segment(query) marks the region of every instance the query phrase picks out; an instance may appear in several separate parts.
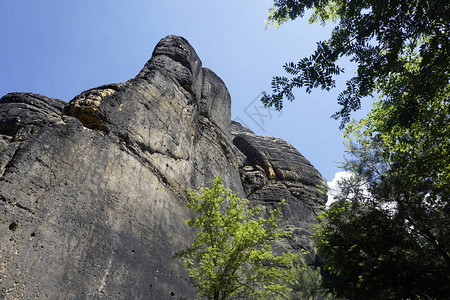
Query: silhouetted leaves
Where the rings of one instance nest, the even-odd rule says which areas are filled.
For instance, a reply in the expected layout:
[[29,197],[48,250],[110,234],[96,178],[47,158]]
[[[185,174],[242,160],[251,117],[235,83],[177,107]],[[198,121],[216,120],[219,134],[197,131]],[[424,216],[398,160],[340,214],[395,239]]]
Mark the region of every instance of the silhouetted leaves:
[[[403,84],[412,97],[420,98],[424,95],[434,96],[435,92],[447,87],[450,77],[449,38],[450,2],[439,0],[386,1],[372,0],[368,1],[352,0],[325,1],[321,0],[304,1],[284,0],[276,0],[270,12],[268,22],[278,25],[305,15],[306,10],[313,9],[314,13],[309,20],[313,22],[337,21],[337,23],[329,39],[317,43],[317,48],[311,56],[302,59],[297,63],[288,63],[283,67],[291,77],[274,77],[272,81],[272,94],[264,93],[262,101],[266,106],[272,106],[279,110],[283,108],[283,99],[294,101],[293,88],[305,88],[308,94],[315,88],[329,90],[335,87],[334,77],[345,71],[337,64],[339,58],[348,57],[357,64],[357,74],[347,82],[347,88],[338,95],[338,103],[343,107],[332,116],[341,120],[341,129],[349,121],[351,112],[359,109],[363,98],[384,91],[384,98],[390,101],[396,101],[397,93],[388,93],[381,89],[397,83],[385,80],[395,75],[403,76],[413,62],[405,57],[406,52],[414,50],[421,59],[414,62],[420,70],[420,74],[406,77]],[[382,88],[378,83],[384,83]]]

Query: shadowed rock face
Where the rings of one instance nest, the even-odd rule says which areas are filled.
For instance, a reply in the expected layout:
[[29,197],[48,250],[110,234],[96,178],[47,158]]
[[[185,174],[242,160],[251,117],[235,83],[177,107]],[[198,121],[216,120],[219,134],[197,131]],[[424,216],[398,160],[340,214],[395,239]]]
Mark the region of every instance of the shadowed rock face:
[[210,70],[202,67],[200,59],[186,40],[176,36],[167,36],[157,45],[151,58],[136,77],[124,83],[106,85],[83,92],[69,103],[32,93],[11,93],[0,99],[0,262],[0,299],[176,299],[195,296],[195,291],[189,286],[186,273],[180,263],[171,259],[176,251],[190,244],[196,235],[183,222],[192,215],[186,206],[187,191],[211,184],[214,176],[222,175],[226,186],[247,197],[256,205],[262,204],[271,207],[286,198],[283,225],[293,229],[293,237],[278,244],[280,249],[292,250],[310,247],[311,226],[325,199],[316,187],[323,184],[323,178],[298,151],[281,139],[258,136],[230,121],[230,96],[223,81]]
[[288,239],[280,241],[278,246],[283,250],[291,251],[305,249],[311,253],[306,257],[310,263],[314,263],[315,257],[311,237],[313,233],[312,226],[316,221],[317,214],[321,212],[324,205],[324,181],[322,177],[306,158],[292,146],[282,139],[274,137],[268,137],[256,135],[238,123],[233,122],[232,131],[234,137],[233,142],[246,157],[240,169],[241,179],[246,197],[253,205],[263,205],[271,209],[276,208],[283,199],[287,202],[282,207],[284,219],[281,224],[293,232],[292,236]]

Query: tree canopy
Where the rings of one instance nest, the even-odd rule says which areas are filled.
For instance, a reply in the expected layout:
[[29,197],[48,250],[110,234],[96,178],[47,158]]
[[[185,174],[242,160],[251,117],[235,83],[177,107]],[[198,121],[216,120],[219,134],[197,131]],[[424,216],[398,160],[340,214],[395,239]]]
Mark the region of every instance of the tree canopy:
[[[278,110],[282,109],[284,99],[292,101],[295,97],[292,89],[304,87],[308,93],[318,87],[327,90],[335,87],[335,77],[345,71],[338,64],[338,60],[343,57],[348,57],[357,65],[357,74],[347,82],[347,87],[339,95],[337,101],[343,107],[333,115],[336,119],[341,118],[341,128],[349,121],[351,112],[360,108],[362,98],[382,92],[385,101],[395,102],[401,96],[407,103],[407,108],[401,112],[403,117],[414,118],[417,111],[414,107],[423,99],[434,98],[443,90],[448,89],[450,71],[449,39],[450,31],[450,2],[443,0],[415,0],[407,1],[393,0],[386,1],[370,0],[275,0],[269,15],[268,22],[276,25],[305,16],[308,10],[313,10],[309,22],[323,22],[332,21],[336,23],[329,40],[317,42],[317,48],[311,56],[301,59],[298,63],[288,62],[283,66],[290,77],[282,76],[275,76],[272,81],[273,94],[264,94],[262,101],[266,106],[273,106]],[[397,85],[400,76],[402,85]]]
[[[293,88],[305,87],[307,92],[319,87],[328,90],[335,87],[335,78],[344,71],[338,64],[341,57],[348,57],[357,65],[357,74],[347,82],[347,88],[337,97],[342,109],[333,116],[341,119],[341,129],[347,124],[345,134],[348,139],[348,157],[343,167],[354,175],[340,183],[341,193],[337,200],[323,215],[314,237],[317,249],[324,259],[324,268],[330,273],[325,278],[328,287],[338,295],[350,299],[447,299],[450,292],[450,123],[450,2],[437,0],[388,1],[368,0],[313,0],[309,1],[275,0],[268,21],[278,25],[305,15],[311,9],[310,22],[334,21],[336,25],[329,40],[318,42],[316,52],[296,63],[288,63],[284,66],[290,77],[273,77],[273,95],[265,94],[262,100],[266,105],[282,109],[283,99],[294,100]],[[350,121],[351,112],[360,108],[362,97],[377,96],[372,110],[361,122]]]
[[416,117],[408,121],[408,127],[400,125],[398,110],[404,103],[400,101],[394,104],[378,101],[370,114],[359,122],[352,122],[347,128],[349,158],[343,166],[354,174],[352,178],[340,182],[341,194],[337,201],[324,214],[315,235],[316,248],[324,256],[325,268],[334,276],[328,277],[327,286],[339,295],[351,299],[446,299],[450,293],[450,129],[450,101],[443,90],[441,96],[427,99],[418,103]]
[[292,271],[293,262],[300,259],[300,254],[283,253],[277,256],[273,251],[271,243],[288,234],[288,232],[279,228],[278,223],[281,217],[281,209],[277,208],[270,213],[267,219],[259,217],[260,211],[257,207],[249,209],[246,199],[239,198],[236,194],[232,194],[230,190],[224,189],[221,178],[216,178],[211,188],[206,187],[202,189],[200,193],[190,192],[187,205],[197,214],[194,218],[188,219],[186,223],[190,226],[198,229],[197,238],[189,248],[179,253],[177,257],[182,259],[189,273],[193,286],[197,288],[199,298],[205,297],[208,299],[221,300],[238,298],[263,299],[286,295],[290,290],[288,286],[288,280]]

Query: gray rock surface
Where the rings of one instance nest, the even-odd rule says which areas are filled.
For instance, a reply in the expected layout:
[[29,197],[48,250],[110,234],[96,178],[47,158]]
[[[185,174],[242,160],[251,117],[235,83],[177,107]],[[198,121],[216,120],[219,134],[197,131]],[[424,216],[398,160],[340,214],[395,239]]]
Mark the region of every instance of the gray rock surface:
[[233,142],[246,157],[244,162],[240,169],[241,179],[246,197],[253,205],[263,205],[271,209],[278,207],[283,199],[285,203],[282,207],[284,218],[281,225],[292,231],[293,235],[288,239],[281,241],[279,245],[282,250],[292,251],[304,249],[310,253],[306,257],[310,264],[314,263],[315,257],[315,251],[313,247],[311,237],[313,233],[312,225],[316,223],[318,214],[322,211],[325,204],[325,185],[324,180],[320,174],[304,156],[292,146],[280,138],[260,136],[255,134],[237,122],[233,122],[232,128]]
[[4,96],[0,101],[0,259],[0,299],[167,299],[194,298],[195,292],[187,282],[187,274],[179,262],[172,259],[173,254],[191,243],[195,235],[184,223],[191,214],[186,205],[187,191],[209,185],[215,176],[222,175],[226,186],[247,197],[256,205],[263,204],[270,208],[281,199],[286,199],[284,226],[294,229],[295,236],[279,244],[281,249],[293,250],[310,247],[311,226],[325,199],[316,186],[324,183],[322,177],[299,152],[280,139],[257,136],[236,124],[232,126],[230,118],[230,96],[223,81],[209,69],[204,68],[194,50],[184,38],[169,35],[157,45],[151,58],[136,77],[124,83],[106,85],[83,92],[68,103],[36,94],[14,93]]

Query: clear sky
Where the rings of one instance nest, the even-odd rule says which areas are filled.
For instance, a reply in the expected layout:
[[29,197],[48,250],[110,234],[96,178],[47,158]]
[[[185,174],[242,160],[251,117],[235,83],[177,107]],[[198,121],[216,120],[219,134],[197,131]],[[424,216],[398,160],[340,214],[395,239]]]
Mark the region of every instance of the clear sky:
[[[9,92],[33,92],[68,101],[84,90],[104,84],[122,82],[134,77],[149,59],[154,48],[160,39],[170,34],[180,35],[186,38],[197,52],[205,67],[210,68],[224,80],[230,92],[232,100],[232,119],[240,121],[257,134],[281,137],[298,149],[322,174],[330,182],[338,170],[336,161],[341,161],[345,150],[338,122],[329,117],[340,108],[336,102],[337,95],[344,87],[346,79],[352,75],[352,66],[345,64],[346,74],[338,80],[338,88],[330,92],[315,90],[310,96],[303,90],[296,90],[296,102],[286,103],[282,113],[266,110],[257,100],[262,90],[269,91],[272,76],[285,74],[282,66],[285,62],[296,61],[312,53],[317,41],[327,39],[332,26],[308,25],[307,20],[297,20],[286,24],[278,29],[271,27],[266,29],[264,21],[273,2],[268,0],[232,0],[222,1],[200,0],[183,1],[167,0],[163,1],[145,0],[79,0],[73,1],[51,0],[0,0],[0,97]],[[370,105],[365,105],[357,117],[368,110]]]

